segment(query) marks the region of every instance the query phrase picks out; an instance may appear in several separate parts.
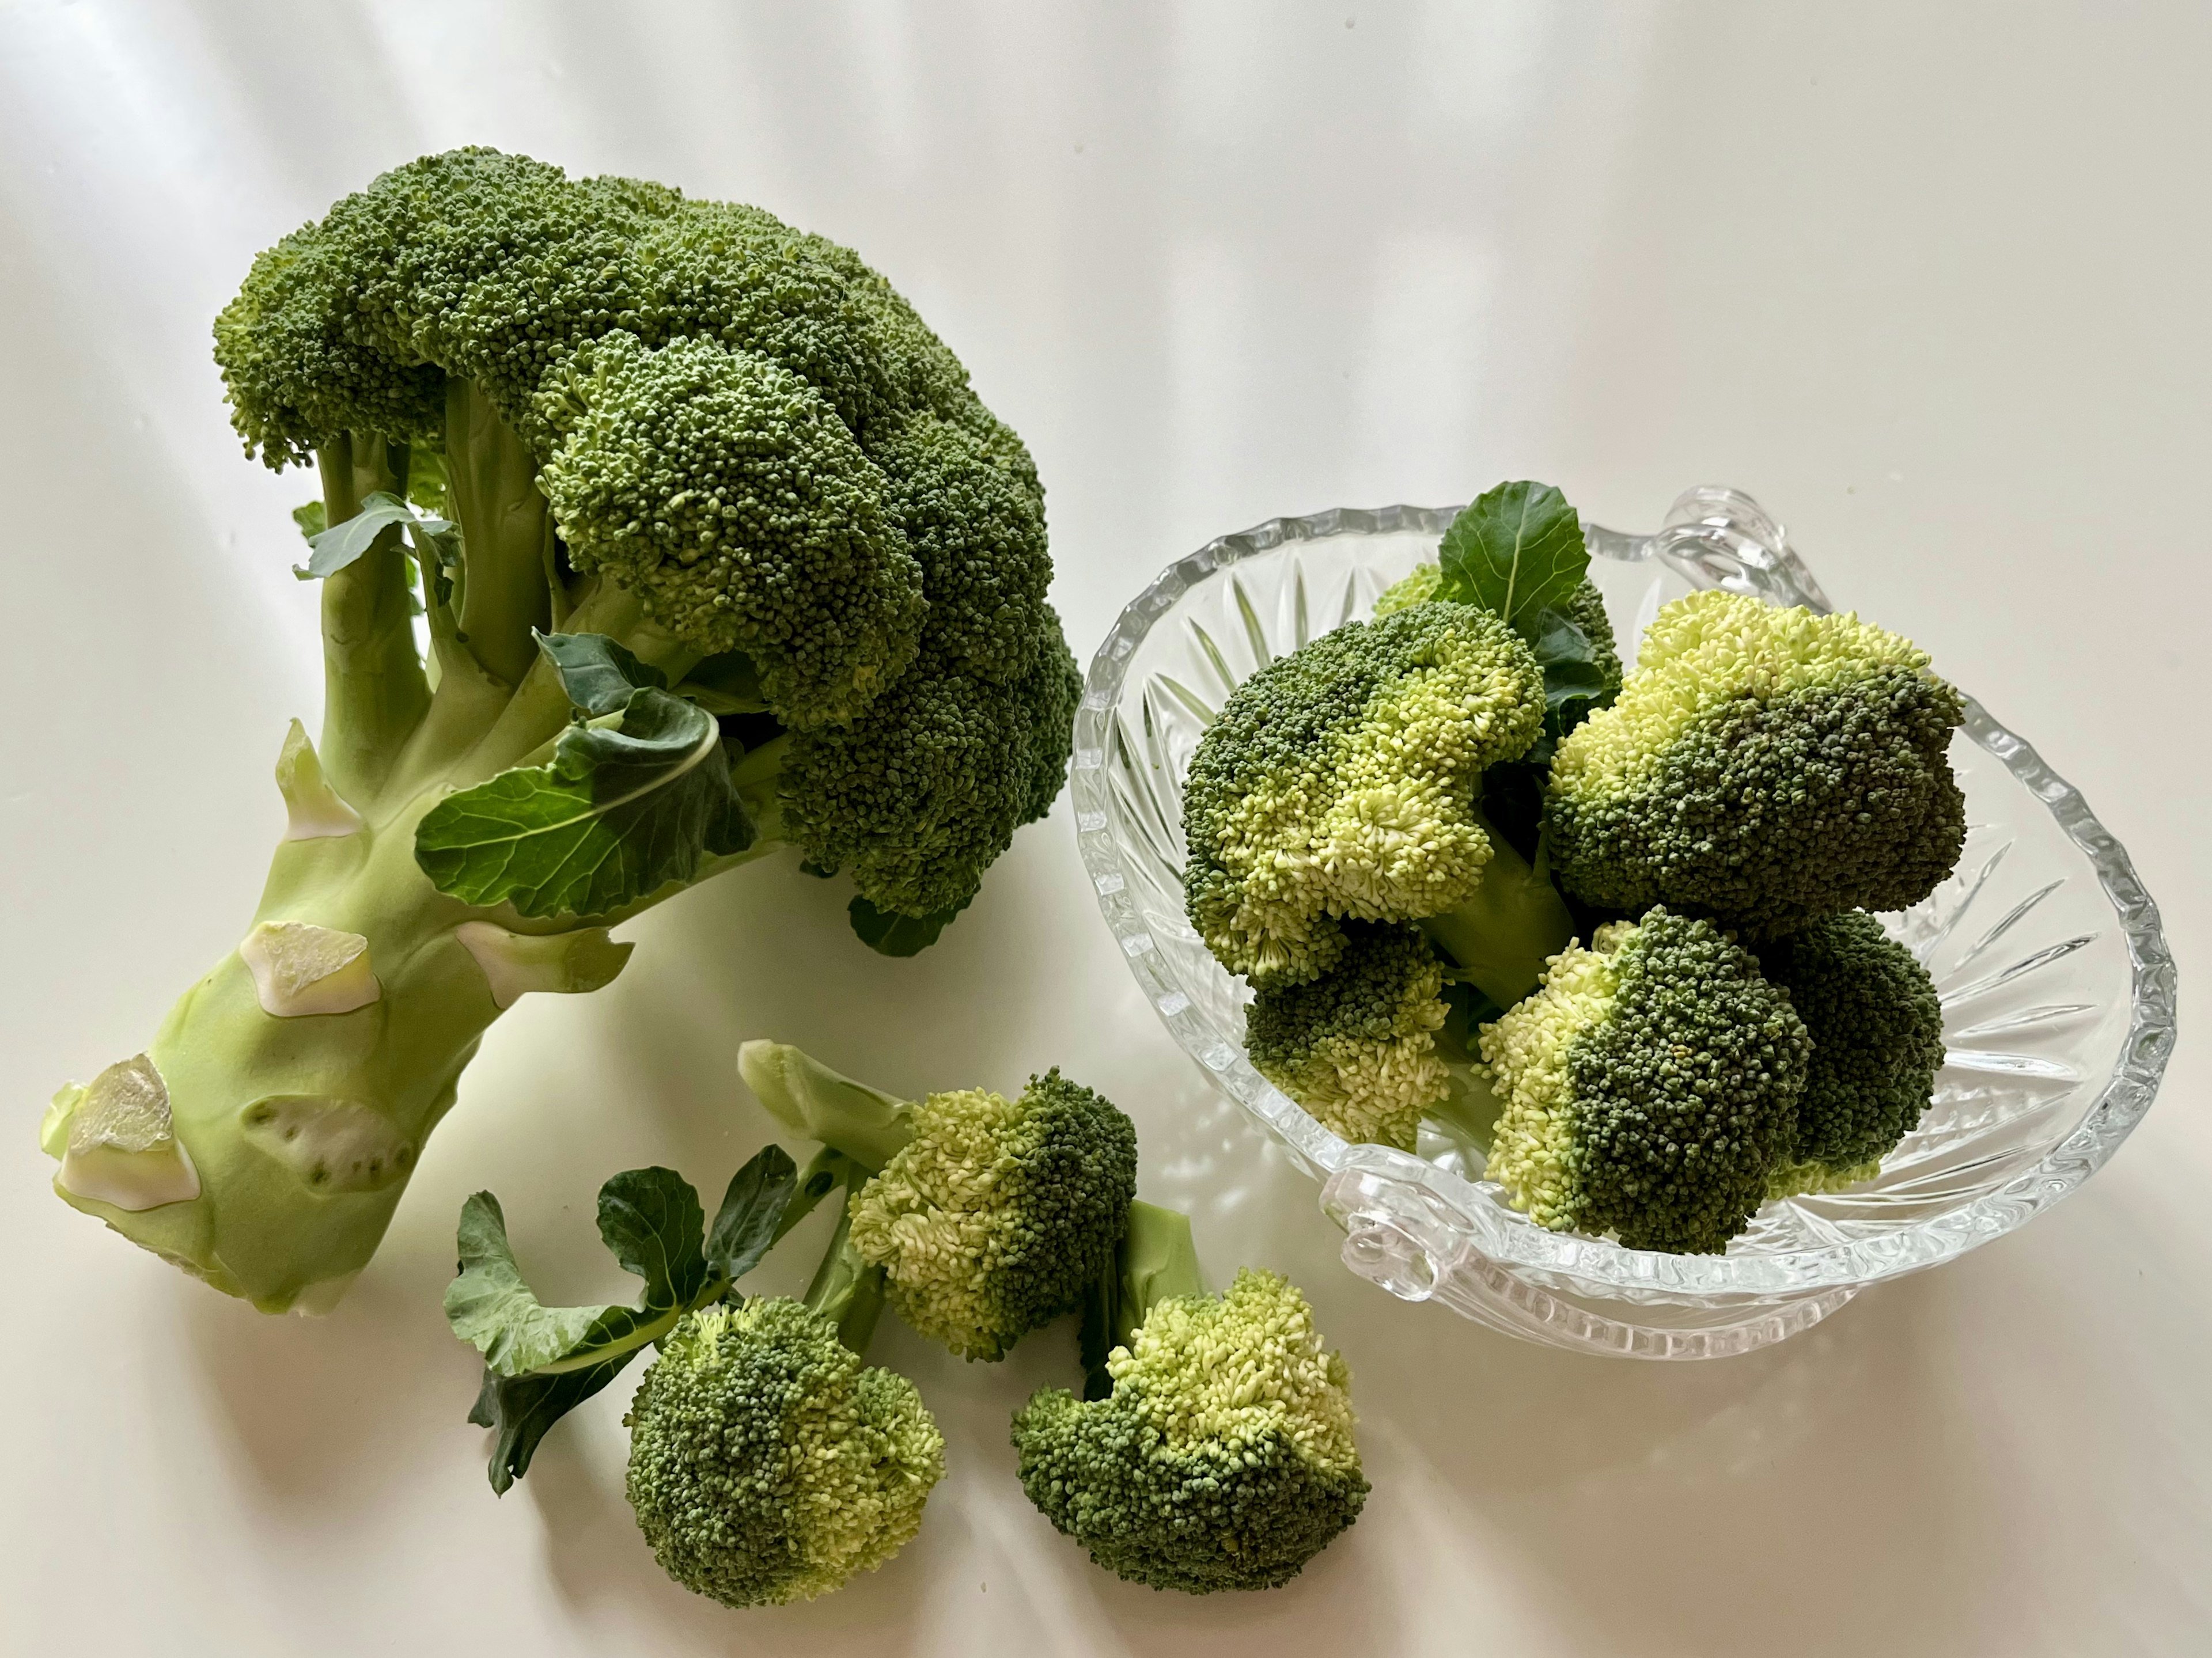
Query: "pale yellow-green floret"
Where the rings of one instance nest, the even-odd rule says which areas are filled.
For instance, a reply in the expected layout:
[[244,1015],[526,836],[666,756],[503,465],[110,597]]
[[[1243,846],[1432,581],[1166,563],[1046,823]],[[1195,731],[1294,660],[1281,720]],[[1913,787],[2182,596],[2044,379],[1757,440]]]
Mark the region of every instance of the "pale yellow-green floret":
[[1116,1348],[1106,1362],[1117,1399],[1127,1394],[1170,1452],[1211,1442],[1236,1444],[1277,1433],[1317,1467],[1339,1473],[1358,1468],[1348,1368],[1340,1353],[1325,1349],[1306,1301],[1296,1285],[1274,1273],[1247,1268],[1221,1297],[1172,1297],[1152,1307],[1127,1347]]
[[1378,1043],[1352,1035],[1332,1035],[1317,1042],[1294,1073],[1267,1075],[1334,1133],[1350,1141],[1413,1148],[1422,1116],[1448,1096],[1451,1074],[1434,1048],[1434,1033],[1443,1028],[1449,1009],[1437,999],[1412,1015],[1418,1029],[1393,1042]]
[[1670,743],[1702,716],[1742,696],[1763,701],[1882,668],[1927,671],[1931,659],[1909,640],[1859,620],[1855,613],[1818,615],[1802,608],[1778,610],[1749,596],[1714,589],[1692,593],[1663,606],[1644,635],[1636,666],[1612,708],[1595,712],[1561,744],[1552,769],[1553,790],[1592,793],[1632,786],[1658,762]]
[[1573,1090],[1568,1071],[1569,1049],[1576,1038],[1608,1010],[1620,985],[1613,957],[1638,931],[1632,923],[1615,922],[1599,928],[1589,950],[1574,944],[1553,959],[1539,990],[1480,1032],[1480,1055],[1503,1103],[1485,1175],[1504,1187],[1514,1206],[1550,1230],[1571,1230],[1577,1221],[1577,1151],[1572,1114]]
[[1432,562],[1417,566],[1410,574],[1384,591],[1376,599],[1372,614],[1376,620],[1437,598],[1443,580],[1439,563]]

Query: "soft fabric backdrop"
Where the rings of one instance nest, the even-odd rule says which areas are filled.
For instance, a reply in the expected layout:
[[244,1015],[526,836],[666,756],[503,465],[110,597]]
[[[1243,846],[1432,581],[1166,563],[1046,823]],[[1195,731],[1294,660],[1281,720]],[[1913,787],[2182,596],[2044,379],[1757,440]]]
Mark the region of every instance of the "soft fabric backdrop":
[[[1668,1369],[1542,1352],[1386,1297],[1342,1272],[1312,1187],[1212,1097],[1137,996],[1084,885],[1066,806],[1024,834],[942,947],[913,963],[875,959],[844,935],[838,895],[779,863],[652,914],[629,973],[588,1001],[532,999],[495,1029],[372,1271],[327,1321],[269,1320],[188,1283],[52,1199],[33,1131],[46,1094],[131,1049],[249,914],[280,811],[269,774],[288,717],[317,714],[313,591],[293,582],[289,507],[312,490],[240,459],[208,353],[208,323],[258,250],[392,162],[468,142],[753,202],[860,249],[917,303],[1033,448],[1049,489],[1060,604],[1079,654],[1168,559],[1264,516],[1341,504],[1455,501],[1505,475],[1552,478],[1601,521],[1646,528],[1689,483],[1735,483],[1783,514],[1831,594],[1908,632],[2087,793],[2165,907],[2193,1017],[2203,1007],[2207,471],[2212,16],[2198,6],[1057,5],[482,4],[476,0],[24,0],[0,5],[0,455],[6,603],[0,1218],[12,1339],[0,1382],[0,1644],[18,1654],[1303,1654],[2200,1653],[2212,1648],[2207,1071],[2185,1042],[2156,1110],[2106,1173],[2032,1230],[1948,1269],[1871,1294],[1807,1337],[1743,1360]],[[570,1419],[502,1503],[483,1485],[473,1365],[438,1313],[461,1196],[490,1184],[549,1292],[628,1291],[592,1236],[592,1193],[616,1169],[662,1161],[713,1192],[769,1131],[731,1065],[750,1035],[791,1038],[897,1089],[1019,1080],[1055,1060],[1126,1105],[1143,1132],[1146,1196],[1191,1206],[1217,1272],[1250,1260],[1298,1277],[1353,1366],[1373,1500],[1362,1523],[1279,1594],[1199,1602],[1119,1584],[1049,1530],[1012,1481],[1007,1414],[1067,1362],[1051,1339],[970,1369],[892,1327],[877,1352],[915,1376],[947,1429],[951,1467],[920,1540],[885,1570],[814,1606],[734,1615],[662,1580],[620,1497],[624,1382]]]

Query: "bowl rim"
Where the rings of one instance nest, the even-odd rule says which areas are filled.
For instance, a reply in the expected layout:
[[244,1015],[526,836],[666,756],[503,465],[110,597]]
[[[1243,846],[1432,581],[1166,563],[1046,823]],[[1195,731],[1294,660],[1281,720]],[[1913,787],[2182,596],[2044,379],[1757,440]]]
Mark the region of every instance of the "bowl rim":
[[[1815,1293],[1923,1270],[2013,1230],[2077,1188],[2108,1160],[2153,1103],[2176,1036],[2177,974],[2157,908],[2118,839],[2097,820],[2080,791],[2057,774],[2033,748],[1967,695],[1962,731],[2027,786],[2088,859],[2124,936],[2130,968],[2130,1022],[2112,1078],[2075,1129],[2033,1168],[1971,1201],[1880,1235],[1761,1255],[1676,1255],[1505,1220],[1472,1181],[1407,1152],[1342,1140],[1254,1070],[1242,1048],[1203,1029],[1142,918],[1125,897],[1130,872],[1115,841],[1108,756],[1129,664],[1141,641],[1191,589],[1245,559],[1300,542],[1401,533],[1440,534],[1460,509],[1396,505],[1277,517],[1215,539],[1171,563],[1124,608],[1091,661],[1075,721],[1071,781],[1079,852],[1102,913],[1156,1014],[1216,1087],[1245,1108],[1319,1181],[1360,1169],[1412,1186],[1458,1242],[1499,1266],[1558,1291],[1608,1297],[1629,1291],[1639,1301]],[[1684,508],[1717,501],[1748,509],[1771,534],[1726,539],[1717,564],[1744,574],[1727,581],[1828,610],[1829,604],[1779,528],[1755,504],[1729,490],[1697,489],[1684,495],[1668,524],[1682,523]],[[1585,526],[1595,556],[1634,560],[1649,557],[1663,537],[1633,537],[1593,525]]]

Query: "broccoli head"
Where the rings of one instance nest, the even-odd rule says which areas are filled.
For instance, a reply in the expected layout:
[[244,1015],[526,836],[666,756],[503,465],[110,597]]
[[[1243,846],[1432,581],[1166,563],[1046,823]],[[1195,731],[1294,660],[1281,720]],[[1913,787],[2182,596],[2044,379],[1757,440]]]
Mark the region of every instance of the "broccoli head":
[[62,1198],[214,1284],[270,1310],[331,1305],[369,1258],[488,1024],[522,993],[596,990],[623,965],[606,929],[712,876],[788,847],[816,873],[850,876],[854,931],[886,954],[912,954],[969,902],[1018,827],[1045,814],[1063,783],[1080,680],[1052,609],[1042,490],[1021,440],[979,402],[957,356],[860,257],[747,205],[699,202],[638,179],[576,178],[529,159],[471,147],[396,167],[258,257],[214,332],[234,428],[271,469],[313,464],[323,498],[301,512],[321,592],[325,705],[319,743],[296,724],[277,767],[289,820],[252,923],[141,1054],[61,1094],[43,1132]]
[[1884,1157],[1917,1124],[1929,1103],[1944,1055],[1942,1006],[1930,975],[1910,950],[1888,936],[1873,916],[1855,910],[1818,921],[1758,949],[1764,975],[1788,993],[1814,1044],[1796,1114],[1796,1143],[1791,1162],[1770,1178],[1771,1195],[1838,1189],[1873,1177]]
[[665,1571],[686,1588],[735,1607],[811,1600],[889,1560],[918,1530],[927,1496],[944,1472],[944,1439],[912,1382],[892,1371],[864,1366],[859,1355],[841,1342],[836,1321],[793,1299],[764,1297],[689,1313],[663,1342],[660,1356],[645,1374],[626,1418],[633,1433],[625,1490],[644,1535]]
[[1812,1044],[1787,994],[1761,976],[1757,961],[1708,921],[1654,908],[1638,922],[1613,922],[1598,929],[1591,948],[1571,945],[1553,960],[1539,990],[1480,1031],[1480,1053],[1503,1105],[1486,1171],[1516,1206],[1547,1228],[1615,1235],[1626,1247],[1689,1253],[1719,1253],[1765,1199],[1770,1178],[1794,1155],[1797,1106]]
[[848,1206],[853,1246],[862,1260],[885,1272],[890,1304],[909,1326],[967,1357],[997,1360],[1028,1332],[1075,1308],[1115,1256],[1135,1190],[1136,1145],[1133,1124],[1106,1098],[1053,1071],[1032,1079],[1015,1101],[980,1088],[933,1095],[910,1103],[843,1077],[788,1045],[754,1040],[740,1048],[740,1072],[758,1098],[780,1120],[872,1173]]
[[1905,639],[1847,616],[1770,607],[1748,597],[1711,589],[1668,604],[1645,633],[1638,665],[1611,708],[1594,713],[1559,744],[1546,800],[1553,862],[1562,885],[1585,902],[1632,913],[1658,902],[1763,934],[1781,933],[1844,908],[1899,909],[1922,900],[1954,868],[1965,836],[1964,803],[1946,751],[1964,711],[1958,692],[1930,671],[1927,655]]
[[1346,922],[1344,949],[1334,966],[1315,981],[1261,988],[1247,1012],[1246,1049],[1255,1067],[1332,1131],[1352,1141],[1377,1142],[1412,1150],[1422,1116],[1447,1098],[1451,1081],[1436,1040],[1447,1018],[1442,967],[1422,931],[1409,924]]
[[1055,1527],[1084,1546],[1098,1564],[1129,1581],[1194,1594],[1279,1587],[1358,1517],[1368,1491],[1354,1438],[1349,1373],[1340,1355],[1325,1349],[1302,1292],[1276,1274],[1245,1269],[1222,1297],[1205,1294],[1183,1216],[1135,1204],[1121,1267],[1123,1340],[1103,1360],[1111,1393],[1082,1400],[1063,1389],[1042,1389],[1014,1418],[1012,1431],[1024,1491]]
[[1433,914],[1460,902],[1480,884],[1495,848],[1474,804],[1484,768],[1523,752],[1540,732],[1545,703],[1542,674],[1528,648],[1498,616],[1472,605],[1436,601],[1368,623],[1346,624],[1261,669],[1235,690],[1200,741],[1185,783],[1186,903],[1194,924],[1219,961],[1258,983],[1308,981],[1330,968],[1345,950],[1342,920],[1406,920]]

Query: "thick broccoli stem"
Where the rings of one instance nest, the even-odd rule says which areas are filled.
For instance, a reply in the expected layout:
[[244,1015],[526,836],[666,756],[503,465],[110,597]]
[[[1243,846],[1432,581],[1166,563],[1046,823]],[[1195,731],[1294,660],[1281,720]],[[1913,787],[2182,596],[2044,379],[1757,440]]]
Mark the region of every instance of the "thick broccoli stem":
[[1474,896],[1452,910],[1419,923],[1455,968],[1458,975],[1502,1008],[1510,1008],[1536,987],[1548,959],[1567,947],[1575,935],[1572,916],[1545,869],[1525,859],[1477,809],[1476,813],[1490,839],[1493,853]]
[[870,1172],[881,1169],[913,1139],[913,1104],[839,1074],[793,1045],[755,1039],[741,1045],[738,1056],[739,1072],[766,1109],[793,1131],[807,1136]]
[[[396,525],[380,534],[369,551],[324,581],[321,608],[325,677],[325,713],[320,750],[326,773],[341,796],[357,805],[375,795],[406,738],[422,720],[431,701],[428,681],[414,641],[405,557]],[[367,495],[378,490],[404,494],[407,449],[376,435],[341,434],[317,450],[327,523],[333,525],[357,515]]]

